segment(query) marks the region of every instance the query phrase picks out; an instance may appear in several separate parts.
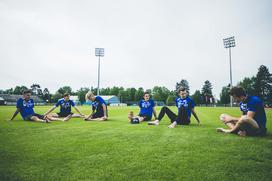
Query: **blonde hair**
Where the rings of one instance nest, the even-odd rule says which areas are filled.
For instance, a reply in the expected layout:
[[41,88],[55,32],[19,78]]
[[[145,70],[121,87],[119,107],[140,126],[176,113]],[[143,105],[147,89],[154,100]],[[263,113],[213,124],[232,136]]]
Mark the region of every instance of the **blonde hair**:
[[90,100],[90,97],[93,97],[94,95],[90,90],[87,94],[86,92],[85,99],[86,100]]

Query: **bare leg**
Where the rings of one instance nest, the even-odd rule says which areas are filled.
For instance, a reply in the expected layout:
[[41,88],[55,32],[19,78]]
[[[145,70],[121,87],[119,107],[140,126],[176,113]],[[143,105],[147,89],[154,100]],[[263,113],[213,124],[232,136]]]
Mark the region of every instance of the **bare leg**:
[[[246,116],[242,116],[238,121],[233,128],[226,130],[228,129],[218,128],[220,129],[216,129],[221,132],[227,133],[231,133],[240,129],[247,125],[252,127],[253,128],[258,129],[259,127],[256,121],[251,118],[250,118]],[[244,136],[246,135],[246,132],[243,132],[243,131],[239,133],[239,135]]]
[[46,118],[51,121],[63,121],[63,119],[59,118],[58,114],[54,114],[56,113],[48,115],[44,118]]
[[49,122],[49,121],[41,119],[40,119],[36,116],[32,116],[31,119],[33,121],[45,123]]

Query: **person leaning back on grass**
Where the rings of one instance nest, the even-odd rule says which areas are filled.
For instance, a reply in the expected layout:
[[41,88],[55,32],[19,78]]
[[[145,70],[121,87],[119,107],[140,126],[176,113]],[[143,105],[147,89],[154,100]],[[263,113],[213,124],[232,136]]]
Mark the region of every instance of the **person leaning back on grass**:
[[31,91],[29,90],[25,90],[23,93],[23,97],[18,99],[16,107],[17,108],[15,112],[10,120],[13,120],[17,115],[20,112],[21,115],[24,120],[30,121],[34,121],[46,123],[50,122],[50,118],[47,118],[46,116],[38,114],[34,112],[34,102],[32,98],[31,100]]
[[86,102],[87,100],[92,101],[92,110],[91,114],[85,117],[85,121],[90,121],[95,120],[104,121],[108,119],[108,116],[107,105],[103,98],[99,96],[95,96],[90,90],[85,96]]
[[152,114],[154,114],[155,119],[157,119],[155,107],[155,103],[154,103],[153,99],[150,99],[150,94],[149,92],[145,92],[142,100],[140,100],[139,104],[140,110],[139,114],[136,116],[134,116],[132,111],[130,111],[128,117],[129,121],[133,124],[138,123],[144,121],[151,121],[152,117]]
[[[69,93],[65,93],[63,96],[63,98],[58,100],[58,102],[49,110],[45,113],[45,116],[49,117],[51,120],[58,121],[58,120],[63,121],[67,121],[72,118],[80,118],[84,117],[84,113],[83,115],[79,109],[78,109],[73,100],[70,99],[70,95]],[[53,110],[57,108],[59,105],[60,107],[60,111],[61,112],[57,113],[50,114]],[[75,107],[73,108],[80,114],[75,114],[71,112],[71,107]]]
[[200,121],[195,111],[195,104],[193,100],[189,97],[187,92],[184,87],[180,88],[178,93],[179,95],[180,96],[176,98],[176,105],[178,109],[178,116],[167,107],[165,105],[161,110],[157,119],[148,123],[150,125],[159,125],[161,120],[164,117],[165,113],[169,118],[171,122],[171,124],[167,127],[172,128],[176,127],[176,125],[189,125],[190,123],[190,118],[192,113],[200,126]]
[[241,136],[262,136],[266,135],[266,115],[263,102],[262,101],[259,97],[255,96],[250,96],[246,94],[245,90],[241,87],[233,87],[230,91],[230,95],[232,95],[234,99],[235,102],[239,103],[241,112],[242,112],[242,116],[240,117],[233,117],[229,115],[225,114],[220,114],[220,119],[223,123],[229,127],[229,129],[220,128],[216,128],[218,132],[229,133],[233,133],[237,134]]

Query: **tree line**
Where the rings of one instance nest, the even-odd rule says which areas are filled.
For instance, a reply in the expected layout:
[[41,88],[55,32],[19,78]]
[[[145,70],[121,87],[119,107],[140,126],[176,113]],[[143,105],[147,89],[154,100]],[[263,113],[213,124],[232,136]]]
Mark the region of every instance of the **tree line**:
[[[204,82],[202,87],[200,90],[196,90],[193,94],[190,94],[190,89],[189,82],[185,79],[181,79],[181,81],[177,82],[174,90],[170,90],[164,86],[156,86],[151,89],[144,90],[142,87],[138,88],[127,88],[114,86],[100,89],[100,95],[114,95],[118,97],[122,103],[130,102],[139,101],[142,97],[145,91],[147,91],[151,93],[154,100],[157,101],[161,101],[168,105],[174,105],[175,99],[177,95],[177,92],[180,87],[184,87],[189,93],[193,99],[197,104],[210,104],[215,102],[212,90],[213,88],[212,84],[208,79]],[[88,91],[97,92],[97,88],[91,87],[92,88],[84,87],[80,88],[79,90],[73,91],[70,86],[64,86],[58,89],[55,93],[51,93],[48,88],[43,88],[38,84],[32,84],[29,89],[27,86],[16,86],[14,89],[12,88],[5,90],[0,90],[0,94],[13,94],[17,95],[22,93],[23,90],[30,89],[33,95],[36,95],[42,99],[46,102],[50,103],[54,103],[63,96],[64,93],[69,93],[70,95],[74,95],[78,96],[80,102],[83,103],[85,102],[85,95]],[[246,90],[248,94],[252,95],[256,95],[263,99],[267,103],[271,102],[272,96],[272,74],[270,74],[268,69],[265,65],[261,65],[258,70],[257,75],[250,78],[246,77],[236,85],[242,86]],[[229,95],[230,85],[228,85],[223,87],[220,94],[220,98],[219,103],[224,104],[230,104],[230,99]]]

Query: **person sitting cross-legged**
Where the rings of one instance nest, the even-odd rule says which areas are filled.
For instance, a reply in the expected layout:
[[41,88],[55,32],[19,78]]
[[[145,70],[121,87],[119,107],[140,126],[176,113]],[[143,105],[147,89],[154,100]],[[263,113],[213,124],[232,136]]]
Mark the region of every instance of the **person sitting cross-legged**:
[[228,133],[232,133],[237,134],[241,136],[262,136],[266,135],[267,130],[266,127],[266,115],[263,102],[262,101],[259,97],[255,96],[250,96],[246,94],[245,90],[241,87],[233,87],[230,91],[230,95],[232,95],[234,99],[235,102],[239,103],[241,112],[242,112],[242,116],[240,117],[234,117],[227,114],[222,114],[220,115],[220,119],[224,124],[228,126],[229,129],[221,128],[217,128],[218,133],[219,132]]

